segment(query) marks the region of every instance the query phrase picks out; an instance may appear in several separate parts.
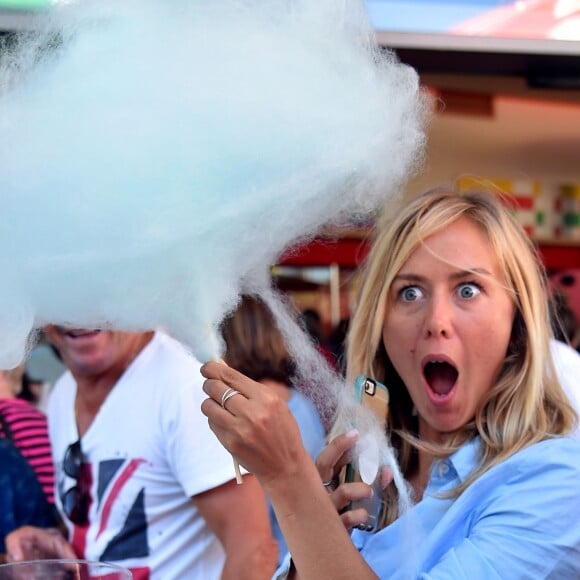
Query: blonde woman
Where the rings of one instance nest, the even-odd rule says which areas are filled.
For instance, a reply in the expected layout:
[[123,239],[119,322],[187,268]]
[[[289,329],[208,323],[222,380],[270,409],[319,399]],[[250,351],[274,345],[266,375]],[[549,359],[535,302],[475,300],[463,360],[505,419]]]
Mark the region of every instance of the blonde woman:
[[[219,439],[261,482],[271,500],[292,555],[289,578],[571,578],[580,576],[580,485],[580,443],[569,436],[577,419],[556,377],[550,353],[550,329],[545,277],[529,240],[496,195],[442,190],[429,192],[403,204],[380,231],[368,259],[357,309],[352,319],[348,341],[348,378],[364,373],[387,384],[391,396],[388,432],[416,503],[404,516],[397,513],[394,485],[387,485],[381,529],[373,534],[351,529],[366,521],[364,509],[336,514],[352,500],[370,496],[367,484],[342,484],[332,491],[320,483],[336,476],[356,438],[356,431],[337,436],[322,452],[315,467],[300,444],[295,423],[262,388],[224,365],[212,363],[203,366],[209,398],[202,407]],[[230,386],[244,395],[230,398],[225,409],[219,405],[221,395]]]

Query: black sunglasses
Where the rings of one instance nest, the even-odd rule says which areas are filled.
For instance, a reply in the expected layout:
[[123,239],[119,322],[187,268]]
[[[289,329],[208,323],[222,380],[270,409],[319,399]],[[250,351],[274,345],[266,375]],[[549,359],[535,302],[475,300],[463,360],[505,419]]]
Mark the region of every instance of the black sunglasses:
[[90,496],[87,489],[82,484],[81,476],[82,474],[83,456],[80,439],[68,446],[63,461],[63,469],[66,475],[70,477],[76,481],[75,485],[60,496],[61,501],[64,512],[70,521],[78,525],[86,525],[88,522],[88,513],[90,501]]

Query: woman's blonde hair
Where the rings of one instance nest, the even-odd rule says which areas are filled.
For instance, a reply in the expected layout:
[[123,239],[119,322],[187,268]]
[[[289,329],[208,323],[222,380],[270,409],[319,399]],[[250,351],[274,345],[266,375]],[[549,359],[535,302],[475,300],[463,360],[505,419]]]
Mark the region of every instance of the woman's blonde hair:
[[[551,336],[545,273],[533,244],[502,201],[501,194],[489,192],[461,192],[450,189],[430,190],[414,199],[404,201],[399,210],[382,224],[366,262],[356,310],[352,318],[347,343],[347,376],[351,383],[358,374],[365,374],[385,383],[390,391],[390,402],[388,430],[403,473],[407,478],[416,473],[419,448],[439,457],[447,456],[477,433],[482,441],[482,461],[471,477],[453,492],[458,496],[470,483],[484,472],[524,447],[549,437],[567,434],[573,429],[576,417],[556,377],[549,344]],[[428,237],[444,229],[461,217],[465,217],[477,224],[486,235],[502,269],[508,290],[513,298],[515,314],[510,341],[504,364],[495,384],[481,403],[472,422],[456,433],[445,448],[424,444],[418,438],[418,424],[407,389],[391,363],[382,340],[383,325],[389,305],[389,290],[394,278],[414,250]],[[393,520],[397,513],[385,514],[384,525]],[[387,493],[397,495],[394,486],[390,486]]]

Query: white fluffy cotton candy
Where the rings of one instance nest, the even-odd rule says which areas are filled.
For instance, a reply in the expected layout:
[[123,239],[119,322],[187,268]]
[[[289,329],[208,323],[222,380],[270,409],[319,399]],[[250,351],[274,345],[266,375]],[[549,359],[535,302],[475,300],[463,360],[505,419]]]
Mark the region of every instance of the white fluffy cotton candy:
[[415,72],[374,47],[372,31],[359,2],[344,0],[267,1],[259,0],[101,0],[62,4],[37,19],[36,30],[9,51],[4,49],[0,70],[0,271],[0,367],[12,367],[22,359],[30,332],[48,322],[86,328],[103,327],[137,330],[161,327],[189,346],[202,362],[220,355],[216,326],[246,286],[269,285],[263,272],[289,245],[313,235],[324,224],[372,211],[400,188],[422,154],[425,105]]
[[272,290],[261,290],[261,297],[274,314],[279,329],[284,336],[288,349],[297,363],[298,374],[295,386],[309,397],[315,405],[326,427],[332,426],[331,434],[340,434],[356,428],[359,432],[359,437],[351,455],[357,462],[362,481],[370,484],[376,479],[380,466],[390,466],[394,482],[399,492],[398,503],[399,514],[405,513],[412,504],[410,489],[405,480],[396,459],[395,454],[387,438],[384,427],[369,408],[361,406],[355,399],[353,385],[346,384],[343,378],[337,375],[315,348],[312,342],[306,339],[303,330],[297,325],[294,309],[283,296]]

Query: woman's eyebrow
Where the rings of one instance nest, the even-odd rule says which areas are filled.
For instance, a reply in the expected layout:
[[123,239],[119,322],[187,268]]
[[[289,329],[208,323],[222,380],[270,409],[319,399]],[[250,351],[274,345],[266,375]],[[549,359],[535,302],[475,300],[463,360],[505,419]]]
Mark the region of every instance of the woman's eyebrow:
[[453,279],[459,279],[467,277],[474,275],[479,275],[489,277],[493,274],[488,270],[484,268],[472,267],[474,268],[463,269],[453,273],[449,276]]
[[[480,275],[488,277],[493,275],[490,271],[485,268],[473,267],[474,268],[460,269],[450,274],[450,279],[460,279],[474,275]],[[398,274],[394,277],[393,282],[401,281],[408,282],[422,282],[428,279],[424,276],[410,272],[406,273],[404,272]]]
[[403,281],[408,282],[421,282],[427,279],[425,277],[417,274],[411,273],[399,273],[394,277],[393,282]]

